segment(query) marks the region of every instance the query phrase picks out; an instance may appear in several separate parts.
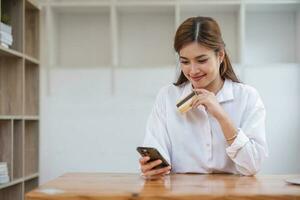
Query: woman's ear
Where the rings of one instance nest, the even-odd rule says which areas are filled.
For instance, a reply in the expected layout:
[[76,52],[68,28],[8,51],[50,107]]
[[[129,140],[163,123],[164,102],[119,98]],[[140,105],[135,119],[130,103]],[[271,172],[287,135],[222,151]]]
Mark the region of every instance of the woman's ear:
[[223,49],[219,51],[218,54],[219,63],[221,64],[224,60],[225,56],[225,50]]

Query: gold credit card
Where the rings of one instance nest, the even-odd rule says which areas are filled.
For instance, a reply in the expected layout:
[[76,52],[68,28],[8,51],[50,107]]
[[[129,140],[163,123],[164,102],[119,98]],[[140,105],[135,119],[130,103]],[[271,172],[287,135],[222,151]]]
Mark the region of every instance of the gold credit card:
[[178,109],[178,111],[182,114],[186,113],[188,111],[192,108],[191,105],[194,99],[197,95],[194,91],[192,92],[184,98],[177,103],[176,105]]

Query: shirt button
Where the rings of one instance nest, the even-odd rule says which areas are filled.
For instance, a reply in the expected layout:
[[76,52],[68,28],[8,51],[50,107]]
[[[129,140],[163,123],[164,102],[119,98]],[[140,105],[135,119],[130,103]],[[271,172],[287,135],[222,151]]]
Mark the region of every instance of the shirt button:
[[207,147],[210,147],[210,144],[206,144]]

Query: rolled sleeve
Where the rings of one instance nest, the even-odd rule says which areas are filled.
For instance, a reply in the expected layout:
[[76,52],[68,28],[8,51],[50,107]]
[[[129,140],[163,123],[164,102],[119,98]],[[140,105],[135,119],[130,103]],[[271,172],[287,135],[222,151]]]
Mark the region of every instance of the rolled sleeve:
[[228,155],[231,159],[233,159],[235,158],[238,151],[246,145],[249,141],[249,139],[244,133],[241,129],[238,129],[237,137],[236,137],[234,141],[230,146],[226,148],[226,151]]
[[241,125],[238,130],[238,134],[235,140],[230,146],[225,149],[227,154],[235,164],[238,173],[244,175],[254,175],[260,170],[262,162],[268,155],[268,149],[266,140],[265,135],[265,108],[257,92],[255,91],[248,103],[248,106],[243,119]]

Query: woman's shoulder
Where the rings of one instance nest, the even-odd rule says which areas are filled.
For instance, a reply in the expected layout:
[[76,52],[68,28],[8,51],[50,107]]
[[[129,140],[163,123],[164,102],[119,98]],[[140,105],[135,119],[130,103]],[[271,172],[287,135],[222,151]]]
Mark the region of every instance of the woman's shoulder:
[[175,99],[179,98],[183,91],[186,85],[178,86],[173,85],[175,84],[167,84],[160,88],[157,94],[157,100]]
[[248,94],[253,95],[257,95],[258,93],[257,89],[254,87],[248,84],[244,83],[232,82],[233,88],[233,90],[237,93]]
[[259,93],[257,89],[249,84],[243,83],[232,82],[233,88],[234,96],[240,99],[247,100],[247,102],[251,104],[255,104],[257,101],[261,101],[261,98]]

